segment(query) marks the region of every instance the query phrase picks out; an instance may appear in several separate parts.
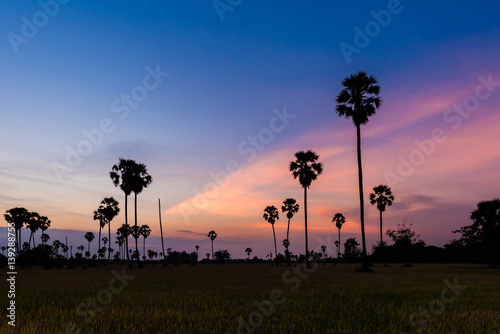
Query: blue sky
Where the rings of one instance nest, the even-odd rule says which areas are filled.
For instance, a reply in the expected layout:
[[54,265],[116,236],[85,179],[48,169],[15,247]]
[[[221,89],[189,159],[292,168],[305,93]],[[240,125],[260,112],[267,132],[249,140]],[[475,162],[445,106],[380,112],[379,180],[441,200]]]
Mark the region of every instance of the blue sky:
[[[453,237],[450,231],[468,223],[467,216],[478,201],[498,197],[498,150],[478,149],[498,140],[498,92],[494,90],[455,131],[443,118],[445,111],[473,94],[481,76],[500,82],[498,13],[500,4],[492,1],[479,4],[472,1],[409,1],[307,2],[303,1],[243,2],[219,16],[212,1],[187,2],[72,1],[54,6],[55,1],[28,2],[6,1],[0,5],[0,26],[4,36],[0,45],[0,110],[2,117],[0,128],[2,163],[0,167],[1,211],[20,205],[50,217],[53,229],[97,231],[92,215],[102,197],[113,196],[123,202],[122,193],[112,185],[107,174],[119,157],[135,159],[146,164],[155,181],[139,198],[139,223],[152,225],[151,249],[157,247],[157,199],[161,197],[173,249],[192,249],[196,243],[209,247],[205,233],[216,228],[221,246],[238,256],[237,244],[253,247],[260,257],[272,247],[271,228],[261,219],[262,209],[292,196],[302,201],[301,190],[285,169],[295,150],[313,148],[325,162],[325,175],[311,189],[312,239],[334,233],[329,215],[338,211],[351,212],[344,233],[360,240],[356,198],[355,131],[350,122],[335,116],[335,98],[343,78],[362,69],[378,78],[384,105],[363,130],[366,195],[378,183],[386,183],[384,172],[397,170],[399,156],[408,157],[415,148],[414,141],[428,138],[435,127],[443,128],[449,138],[406,181],[392,187],[400,203],[387,213],[386,226],[390,229],[407,217],[428,243],[442,245]],[[222,172],[232,159],[238,162],[242,170],[210,200],[211,204],[186,221],[178,209],[183,202],[189,204],[212,180],[210,173]],[[237,148],[268,126],[277,111],[285,110],[295,116],[250,162]],[[69,148],[76,150],[86,138],[82,132],[95,130],[103,120],[112,128],[72,170],[58,178],[53,169],[54,163],[64,163]],[[139,90],[149,69],[168,73],[124,119],[111,107],[114,101]],[[381,26],[348,62],[340,47],[341,42],[356,46],[356,27],[364,32],[376,22],[372,12],[379,13],[396,8],[388,23]],[[298,253],[303,249],[302,215],[298,214],[291,250]],[[368,236],[369,243],[376,242],[377,212],[371,212],[367,223],[375,229]],[[27,21],[40,23],[36,34],[28,38],[22,33]],[[12,33],[28,42],[12,47]],[[83,233],[75,232],[73,244],[83,243]],[[121,214],[114,223],[116,227],[124,221]],[[44,13],[43,6],[52,10],[53,17]],[[284,226],[277,226],[280,241]],[[464,162],[464,153],[472,163]],[[433,219],[441,221],[438,228]]]

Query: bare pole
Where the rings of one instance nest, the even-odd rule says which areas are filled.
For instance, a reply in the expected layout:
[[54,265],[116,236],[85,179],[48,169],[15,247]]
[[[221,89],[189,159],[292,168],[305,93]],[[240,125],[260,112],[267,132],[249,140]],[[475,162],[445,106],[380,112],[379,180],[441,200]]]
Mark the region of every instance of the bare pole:
[[166,264],[166,258],[164,248],[164,244],[162,228],[161,215],[161,207],[160,198],[158,199],[159,207],[159,220],[161,235],[162,249],[164,261],[164,264]]

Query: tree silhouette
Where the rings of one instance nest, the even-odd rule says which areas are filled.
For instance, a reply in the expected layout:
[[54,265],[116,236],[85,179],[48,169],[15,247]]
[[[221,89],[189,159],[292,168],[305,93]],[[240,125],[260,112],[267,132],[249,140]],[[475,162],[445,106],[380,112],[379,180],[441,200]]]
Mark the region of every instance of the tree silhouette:
[[[146,165],[140,163],[136,163],[135,160],[132,164],[132,175],[130,184],[132,192],[134,192],[134,199],[135,219],[135,223],[136,229],[138,225],[137,220],[137,197],[143,190],[143,189],[148,187],[152,182],[152,177],[148,174],[147,170]],[[138,248],[137,237],[135,245],[136,247],[136,252],[139,253]],[[140,261],[139,257],[138,255],[137,259],[140,266]]]
[[41,236],[42,244],[46,245],[47,241],[51,238],[50,237],[48,234],[44,233]]
[[[132,170],[133,164],[136,163],[132,160],[127,160],[119,157],[119,163],[112,166],[112,170],[109,174],[115,186],[119,186],[125,195],[125,225],[129,227],[128,220],[128,197],[132,191],[131,184],[133,175]],[[128,246],[128,234],[125,235],[126,255],[128,264],[131,269],[132,267],[129,257]]]
[[21,236],[21,230],[23,226],[30,218],[30,213],[24,208],[20,207],[16,207],[6,211],[6,214],[4,214],[5,220],[10,224],[12,224],[15,229],[16,237],[16,251],[19,252],[20,250],[20,246],[22,241]]
[[299,210],[299,204],[297,204],[295,199],[293,198],[287,198],[284,202],[283,200],[282,211],[283,213],[287,213],[288,222],[287,231],[287,236],[286,240],[288,241],[287,246],[285,246],[286,250],[285,251],[287,255],[287,263],[290,264],[289,254],[288,247],[290,243],[289,242],[289,234],[290,222],[291,218],[293,218],[294,214],[298,212]]
[[142,225],[140,228],[140,235],[144,238],[143,249],[143,256],[145,259],[145,245],[146,239],[150,236],[151,232],[151,228],[147,225]]
[[98,244],[98,252],[101,248],[100,244],[102,239],[101,236],[101,232],[102,228],[104,228],[106,224],[106,220],[103,213],[102,213],[97,210],[96,209],[93,213],[93,219],[99,221],[99,225]]
[[476,251],[476,253],[485,259],[488,263],[488,268],[495,268],[497,264],[500,264],[500,198],[486,201],[482,201],[477,204],[477,208],[471,213],[470,218],[473,222],[473,224],[462,227],[458,230],[453,231],[453,233],[461,233],[462,235],[460,242],[466,246],[471,248]]
[[[383,233],[382,214],[385,210],[387,206],[391,206],[395,198],[392,194],[391,188],[385,185],[380,185],[373,188],[374,192],[370,194],[370,204],[375,205],[375,203],[380,214],[380,247],[384,247],[383,237]],[[383,258],[384,262],[384,266],[386,266],[385,259],[385,255]]]
[[263,218],[269,223],[272,225],[275,249],[275,255],[277,258],[277,251],[276,238],[274,226],[275,221],[279,219],[278,210],[274,205],[272,206],[267,206],[264,210]]
[[40,215],[36,212],[30,212],[30,216],[27,222],[26,223],[26,227],[31,230],[30,231],[30,237],[28,243],[30,246],[33,239],[33,247],[36,247],[35,242],[35,233],[40,227]]
[[39,227],[42,231],[42,244],[44,244],[47,242],[43,241],[43,235],[44,235],[46,230],[50,227],[51,221],[45,216],[41,216],[39,219]]
[[214,260],[213,246],[213,242],[217,237],[217,236],[216,232],[212,230],[212,231],[209,232],[207,236],[208,237],[210,238],[212,245],[212,260]]
[[386,233],[393,241],[396,249],[399,253],[403,255],[404,259],[404,267],[411,267],[410,260],[411,255],[413,246],[418,243],[425,244],[423,241],[419,240],[420,235],[418,235],[411,228],[413,224],[411,223],[407,225],[406,218],[402,224],[397,224],[398,228],[393,230],[389,229]]
[[[141,235],[140,226],[135,225],[130,227],[130,233],[135,240],[135,241],[137,245],[138,239]],[[138,250],[134,250],[132,254],[132,259],[138,259],[140,256],[140,254]]]
[[123,239],[124,241],[125,250],[127,261],[129,258],[128,239],[128,236],[131,235],[131,226],[127,224],[123,224],[118,230],[118,232]]
[[250,248],[246,248],[245,253],[247,253],[249,264],[250,262],[250,254],[254,251]]
[[336,223],[335,224],[338,229],[338,250],[337,255],[339,258],[341,253],[340,250],[340,246],[341,242],[340,239],[340,231],[344,223],[345,225],[346,221],[346,220],[342,213],[336,213],[333,218],[332,221],[332,223]]
[[94,239],[95,237],[93,232],[88,232],[85,234],[85,238],[88,242],[88,250],[87,250],[90,254],[90,244]]
[[300,151],[295,153],[296,160],[290,162],[289,169],[291,171],[294,178],[295,179],[299,178],[300,183],[304,189],[304,206],[305,228],[305,246],[306,258],[309,258],[308,242],[307,223],[307,188],[309,188],[313,180],[316,180],[318,176],[322,173],[323,169],[322,163],[316,162],[319,157],[316,153],[311,150],[306,151]]
[[198,253],[199,249],[199,245],[197,245],[195,246],[197,257],[198,259],[199,254]]
[[120,211],[119,206],[118,208],[119,203],[112,197],[106,197],[101,201],[98,209],[94,214],[94,219],[96,219],[96,212],[97,212],[99,218],[104,222],[104,226],[100,223],[100,226],[104,227],[107,224],[108,226],[108,239],[110,245],[108,249],[108,257],[106,262],[106,266],[109,261],[110,257],[111,241],[111,230],[110,225],[112,220],[117,216]]
[[366,72],[361,71],[357,73],[345,78],[342,82],[343,89],[341,90],[336,99],[337,104],[336,111],[339,116],[352,119],[357,131],[357,149],[358,171],[359,186],[360,208],[360,218],[362,237],[362,254],[363,262],[362,269],[365,271],[370,271],[367,257],[366,248],[364,217],[363,183],[362,176],[361,145],[361,135],[360,126],[367,123],[370,116],[374,115],[382,102],[379,96],[380,88],[377,84],[377,80],[372,76],[367,76]]

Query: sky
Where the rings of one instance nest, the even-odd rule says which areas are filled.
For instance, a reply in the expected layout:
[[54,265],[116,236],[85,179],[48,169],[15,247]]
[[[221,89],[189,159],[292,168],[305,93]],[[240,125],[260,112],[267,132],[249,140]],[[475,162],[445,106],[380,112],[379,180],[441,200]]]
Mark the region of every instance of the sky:
[[[263,209],[270,204],[279,208],[285,198],[296,198],[301,208],[290,224],[290,251],[304,253],[303,189],[287,168],[296,151],[313,149],[325,169],[308,190],[308,225],[310,249],[317,250],[324,244],[332,255],[338,232],[331,220],[338,211],[348,219],[341,231],[342,242],[351,236],[361,241],[356,152],[356,130],[351,121],[335,115],[335,99],[344,78],[361,70],[378,79],[383,105],[361,130],[367,241],[368,251],[379,239],[379,214],[367,199],[374,186],[381,184],[391,185],[396,202],[384,212],[384,233],[406,220],[428,245],[442,246],[458,236],[451,231],[470,224],[469,215],[479,201],[499,198],[500,134],[500,29],[498,23],[500,3],[492,1],[312,1],[225,1],[105,1],[48,0],[26,2],[10,1],[0,3],[0,114],[0,187],[0,212],[19,206],[49,217],[51,241],[68,239],[70,246],[86,245],[85,232],[98,232],[98,223],[92,217],[102,198],[112,196],[120,202],[121,213],[111,222],[113,231],[124,223],[124,194],[113,185],[108,173],[120,157],[145,163],[154,182],[138,196],[138,225],[147,224],[153,231],[145,247],[161,252],[158,202],[160,198],[166,249],[193,251],[198,244],[201,258],[210,251],[209,230],[217,231],[214,249],[228,249],[234,259],[246,257],[244,250],[249,246],[259,258],[275,251],[271,225],[262,219]],[[283,253],[282,241],[286,236],[287,217],[282,214],[275,225],[279,253]],[[6,244],[6,227],[2,227],[0,244]],[[129,217],[133,217],[133,197],[129,197]],[[27,242],[28,230],[23,229],[23,240]]]

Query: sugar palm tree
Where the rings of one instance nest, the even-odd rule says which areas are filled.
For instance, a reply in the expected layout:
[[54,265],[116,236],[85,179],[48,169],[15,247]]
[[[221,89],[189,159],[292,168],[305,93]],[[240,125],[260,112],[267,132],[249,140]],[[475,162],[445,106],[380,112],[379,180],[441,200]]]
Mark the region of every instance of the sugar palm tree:
[[249,264],[250,262],[250,254],[254,251],[250,248],[246,248],[245,253],[247,253]]
[[385,210],[387,206],[391,206],[395,198],[392,194],[391,188],[385,185],[380,185],[373,188],[374,192],[370,194],[370,202],[373,206],[376,204],[380,214],[380,246],[383,247],[382,214]]
[[106,220],[103,213],[99,212],[99,210],[95,210],[93,213],[93,219],[99,221],[99,225],[98,244],[98,251],[101,249],[100,244],[102,239],[101,238],[101,232],[102,228],[104,228],[106,224]]
[[30,237],[28,243],[30,246],[33,239],[33,247],[36,247],[35,242],[35,233],[40,227],[40,215],[36,212],[31,212],[28,220],[26,223],[26,227],[31,230],[30,231]]
[[[141,236],[140,231],[140,227],[136,225],[130,227],[131,233],[130,233],[135,240],[137,246],[138,238]],[[133,260],[135,258],[139,260],[140,254],[138,250],[137,250],[132,253],[133,254],[132,256]]]
[[90,254],[90,244],[94,239],[95,237],[93,232],[88,232],[85,234],[85,238],[88,242],[88,250],[87,250]]
[[274,205],[272,206],[267,206],[264,210],[263,218],[265,220],[272,225],[275,249],[275,255],[277,258],[277,252],[276,237],[275,233],[274,224],[279,218],[278,210]]
[[362,269],[369,272],[369,265],[367,257],[365,236],[364,213],[363,183],[362,176],[361,145],[361,137],[360,126],[367,123],[370,116],[374,115],[379,107],[380,108],[382,102],[379,96],[380,88],[377,84],[377,80],[372,76],[368,76],[365,72],[361,71],[357,73],[345,78],[342,82],[343,89],[341,90],[336,99],[336,111],[339,116],[352,119],[357,131],[357,149],[358,171],[360,206],[360,218],[362,237],[362,254],[363,262]]
[[[45,233],[46,230],[50,227],[51,221],[45,216],[41,216],[39,219],[39,227],[42,231],[42,237]],[[43,245],[45,243],[42,238],[42,242]]]
[[[132,175],[130,184],[132,192],[134,193],[134,198],[135,220],[135,225],[138,229],[137,216],[137,196],[142,192],[144,188],[148,187],[152,182],[152,177],[148,174],[147,170],[146,165],[134,161],[132,165]],[[138,253],[138,245],[137,240],[135,244],[136,248],[136,252]],[[137,261],[140,261],[139,256]]]
[[[123,224],[117,231],[123,239],[124,240],[124,244],[126,256],[126,259],[129,260],[128,238],[129,235],[131,235],[131,226],[127,224]],[[130,267],[130,262],[129,265]]]
[[15,229],[16,237],[16,251],[19,252],[20,250],[20,246],[22,241],[21,236],[21,230],[23,226],[27,223],[30,217],[29,211],[24,208],[20,207],[16,207],[6,211],[6,214],[4,214],[5,220],[10,224],[12,224]]
[[341,246],[340,237],[340,231],[343,225],[344,223],[345,225],[346,220],[342,213],[336,213],[333,218],[332,221],[332,223],[336,223],[335,224],[338,229],[338,248],[337,257],[339,257],[341,253],[340,250],[340,244]]
[[308,240],[307,225],[307,188],[309,188],[312,182],[317,179],[318,175],[322,174],[323,168],[322,163],[318,162],[319,157],[312,149],[307,151],[300,151],[295,153],[296,160],[290,162],[289,169],[291,171],[294,178],[299,178],[300,183],[304,189],[304,206],[305,228],[305,244],[306,258],[309,258]]
[[[133,173],[132,172],[133,165],[136,161],[120,158],[119,163],[112,166],[112,170],[109,174],[115,187],[118,185],[125,195],[125,224],[123,225],[129,226],[128,221],[128,196],[131,194],[132,190],[131,186]],[[125,244],[126,246],[126,255],[128,264],[130,268],[132,267],[130,262],[128,248],[128,234],[125,236],[126,240]]]
[[209,237],[212,243],[212,260],[214,259],[213,246],[213,242],[217,237],[217,233],[213,230],[208,233],[207,237]]
[[147,225],[142,225],[140,228],[140,235],[144,238],[143,249],[143,257],[145,257],[146,256],[145,251],[145,245],[146,239],[150,236],[151,232],[151,228]]
[[[103,218],[104,225],[108,224],[108,239],[109,241],[108,256],[106,264],[109,262],[111,245],[111,230],[110,225],[112,220],[117,216],[120,211],[119,206],[118,208],[119,203],[112,197],[105,197],[100,203],[100,205],[97,211],[98,215],[102,220]],[[94,214],[94,219],[96,219],[95,216],[96,211]]]

